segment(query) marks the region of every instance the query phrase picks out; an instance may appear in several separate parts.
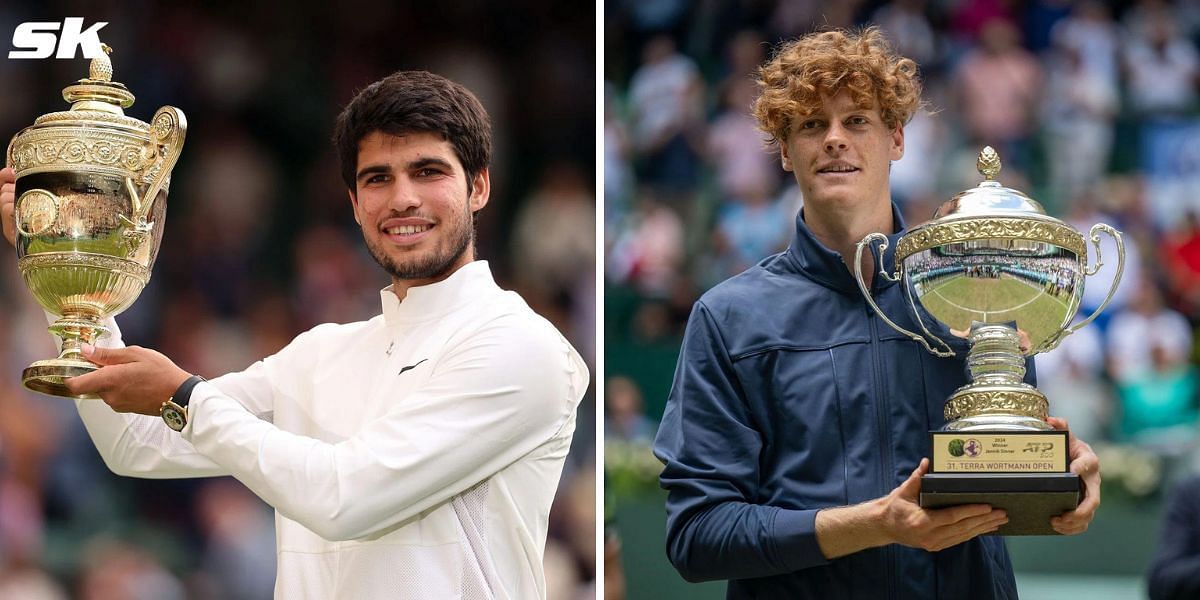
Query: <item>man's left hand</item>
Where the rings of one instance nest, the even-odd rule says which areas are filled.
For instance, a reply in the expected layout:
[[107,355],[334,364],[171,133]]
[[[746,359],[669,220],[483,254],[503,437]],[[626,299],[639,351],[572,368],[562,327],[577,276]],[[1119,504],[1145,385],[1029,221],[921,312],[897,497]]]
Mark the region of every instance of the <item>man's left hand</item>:
[[190,374],[177,366],[166,356],[156,351],[135,346],[120,348],[98,348],[83,344],[84,357],[102,367],[90,373],[66,379],[64,384],[74,394],[90,393],[98,395],[116,412],[130,412],[151,415],[159,415],[163,403],[169,399]]
[[[1061,534],[1072,535],[1086,531],[1100,505],[1101,481],[1099,459],[1088,444],[1075,437],[1073,433],[1069,433],[1069,449],[1070,471],[1080,477],[1083,483],[1082,500],[1074,510],[1065,512],[1058,516],[1051,518],[1050,524],[1054,530]],[[1046,421],[1059,430],[1069,430],[1067,420],[1049,416]]]

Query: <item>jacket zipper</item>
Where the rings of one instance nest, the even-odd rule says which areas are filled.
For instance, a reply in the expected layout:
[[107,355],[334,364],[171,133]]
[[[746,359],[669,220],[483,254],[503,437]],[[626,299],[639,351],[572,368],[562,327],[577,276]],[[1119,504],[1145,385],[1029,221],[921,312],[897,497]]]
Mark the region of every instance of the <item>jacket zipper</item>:
[[[874,402],[876,411],[877,423],[881,438],[879,446],[880,462],[880,496],[886,495],[890,492],[889,475],[892,471],[891,436],[885,409],[886,401],[886,390],[882,384],[877,319],[870,307],[865,306],[870,326],[872,366],[875,394]],[[895,548],[890,544],[884,547],[884,555],[887,578],[888,598],[895,598],[896,589],[895,580]]]

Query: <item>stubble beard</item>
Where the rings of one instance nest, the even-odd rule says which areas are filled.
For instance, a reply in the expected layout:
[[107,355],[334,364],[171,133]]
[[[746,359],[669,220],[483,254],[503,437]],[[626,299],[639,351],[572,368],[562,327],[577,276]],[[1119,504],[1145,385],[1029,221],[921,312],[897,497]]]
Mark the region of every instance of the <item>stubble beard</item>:
[[451,237],[424,255],[402,262],[398,262],[384,250],[382,242],[378,239],[366,238],[368,250],[376,262],[395,279],[406,280],[414,280],[435,279],[445,275],[474,243],[474,219],[468,216],[465,222],[451,232]]

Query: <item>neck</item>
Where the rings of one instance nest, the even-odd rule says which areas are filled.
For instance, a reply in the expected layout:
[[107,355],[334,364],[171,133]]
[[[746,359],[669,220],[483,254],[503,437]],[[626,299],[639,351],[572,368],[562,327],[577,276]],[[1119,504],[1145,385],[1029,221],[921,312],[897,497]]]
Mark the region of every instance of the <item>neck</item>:
[[[854,210],[843,210],[839,207],[828,207],[804,205],[804,221],[811,232],[826,247],[840,254],[848,267],[852,269],[852,263],[858,242],[871,233],[877,232],[887,234],[894,233],[895,225],[890,200],[885,202],[877,202],[867,211],[860,205]],[[871,259],[869,254],[864,254],[864,261]]]
[[393,275],[392,280],[391,290],[402,303],[404,301],[409,290],[413,288],[428,285],[442,281],[448,278],[458,270],[474,261],[473,251],[468,250],[450,267],[438,275],[432,277],[415,279],[401,278]]

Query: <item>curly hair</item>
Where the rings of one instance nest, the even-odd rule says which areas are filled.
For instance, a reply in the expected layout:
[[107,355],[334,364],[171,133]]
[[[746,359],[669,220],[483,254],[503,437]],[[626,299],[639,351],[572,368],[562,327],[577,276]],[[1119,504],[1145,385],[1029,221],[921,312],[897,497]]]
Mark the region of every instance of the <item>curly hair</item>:
[[860,107],[877,104],[885,125],[890,129],[905,125],[921,106],[921,87],[915,62],[894,53],[885,37],[877,27],[870,27],[856,32],[836,30],[810,34],[782,45],[773,58],[759,68],[757,83],[761,92],[752,107],[760,129],[769,135],[771,142],[780,143],[785,140],[795,119],[816,113],[820,108],[822,94],[834,95],[844,89],[849,91],[854,102]]

